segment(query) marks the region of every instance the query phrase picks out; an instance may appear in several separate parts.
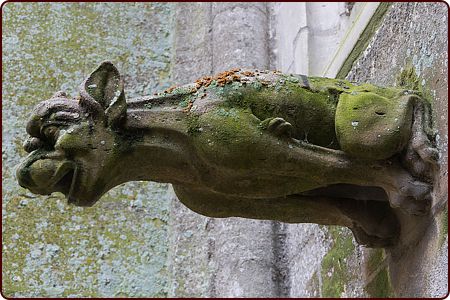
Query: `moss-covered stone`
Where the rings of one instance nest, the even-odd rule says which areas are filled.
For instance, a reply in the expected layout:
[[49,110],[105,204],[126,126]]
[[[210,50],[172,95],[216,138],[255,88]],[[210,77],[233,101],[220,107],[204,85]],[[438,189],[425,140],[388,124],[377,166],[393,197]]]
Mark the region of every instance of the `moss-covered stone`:
[[306,289],[307,295],[311,297],[319,297],[320,295],[320,281],[319,276],[317,272],[314,272],[307,284]]
[[334,148],[338,146],[335,137],[334,123],[335,111],[335,102],[331,99],[326,91],[311,91],[302,87],[298,84],[291,82],[286,79],[283,83],[273,85],[262,89],[253,86],[241,88],[238,92],[232,86],[224,91],[224,96],[228,100],[223,104],[229,107],[239,107],[245,109],[250,109],[253,114],[261,120],[276,116],[284,119],[288,122],[292,124],[294,128],[301,128],[302,130],[294,130],[293,136],[316,145],[327,146]]
[[415,71],[415,70],[413,66],[408,66],[402,70],[398,75],[396,79],[396,85],[400,87],[402,87],[406,89],[418,91],[421,90],[420,80]]
[[321,274],[322,280],[322,297],[341,297],[345,286],[349,281],[350,274],[347,265],[347,258],[353,253],[355,248],[352,241],[352,237],[344,234],[342,229],[334,226],[329,226],[329,232],[334,242],[334,244],[322,260]]
[[403,149],[411,134],[410,125],[412,121],[413,107],[413,99],[407,96],[403,97],[399,96],[393,99],[369,92],[363,93],[356,92],[348,94],[343,94],[340,98],[337,108],[336,127],[338,138],[343,150],[351,155],[360,156],[370,159],[384,159],[389,158]]

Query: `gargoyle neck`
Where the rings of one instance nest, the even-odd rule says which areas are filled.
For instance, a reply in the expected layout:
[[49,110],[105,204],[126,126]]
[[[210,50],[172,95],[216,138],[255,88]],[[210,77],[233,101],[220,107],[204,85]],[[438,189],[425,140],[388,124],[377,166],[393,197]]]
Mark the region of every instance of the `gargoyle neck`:
[[129,100],[127,103],[127,112],[126,121],[124,126],[125,130],[143,130],[147,131],[152,130],[161,130],[176,131],[184,134],[187,130],[188,109],[180,104],[186,102],[188,95],[186,94],[170,94],[158,97],[146,97]]
[[178,184],[187,184],[195,182],[197,175],[192,161],[195,161],[194,155],[188,140],[187,129],[187,114],[182,108],[178,107],[179,96],[176,101],[172,98],[164,99],[166,102],[155,99],[141,99],[130,102],[127,109],[126,121],[122,127],[123,131],[125,150],[121,150],[119,162],[115,168],[121,168],[119,181],[145,180]]

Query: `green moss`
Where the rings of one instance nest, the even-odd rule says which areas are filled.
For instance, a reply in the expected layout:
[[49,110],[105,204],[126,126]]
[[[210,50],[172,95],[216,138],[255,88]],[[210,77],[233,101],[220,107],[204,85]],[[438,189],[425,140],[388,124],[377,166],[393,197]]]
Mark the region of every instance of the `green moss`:
[[400,88],[407,90],[411,90],[429,103],[433,103],[433,98],[431,90],[422,84],[423,81],[421,77],[418,76],[416,70],[410,61],[406,65],[396,77],[396,85]]
[[421,90],[420,80],[415,71],[414,67],[412,66],[408,66],[402,70],[398,75],[396,79],[396,85],[405,89],[417,91]]
[[329,226],[329,232],[334,242],[334,244],[322,261],[321,271],[322,283],[322,297],[341,297],[345,285],[349,279],[349,273],[346,261],[354,251],[354,246],[350,235],[346,236],[342,234],[342,228],[335,226]]
[[[343,150],[351,155],[372,159],[384,159],[389,158],[403,149],[410,135],[410,125],[412,121],[412,112],[413,106],[410,98],[390,97],[389,92],[386,97],[384,93],[368,92],[360,93],[354,90],[354,92],[342,94],[336,112],[336,131]],[[394,91],[399,92],[395,89],[384,89]]]
[[306,140],[311,143],[322,146],[336,147],[334,126],[335,110],[336,109],[335,100],[325,91],[312,91],[304,88],[298,84],[289,81],[281,84],[272,85],[260,90],[257,88],[250,86],[241,89],[241,92],[236,93],[231,90],[225,90],[224,96],[227,100],[224,105],[228,107],[239,107],[245,109],[250,109],[253,114],[261,121],[268,118],[281,117],[294,126],[298,130],[294,132],[294,136],[299,139]]
[[188,100],[190,99],[184,99],[177,105],[179,106],[183,108],[189,107],[188,106],[190,101]]
[[231,139],[239,138],[240,135],[248,136],[249,137],[253,136],[256,130],[253,126],[248,126],[246,122],[250,113],[249,111],[245,111],[241,109],[231,108],[227,108],[219,107],[206,114],[201,117],[202,123],[208,126],[208,124],[213,124],[215,130],[210,133],[213,137],[211,140],[219,143],[223,143],[227,144],[231,142]]
[[188,129],[188,134],[192,135],[193,136],[198,135],[196,134],[200,133],[201,128],[198,115],[190,114],[187,119]]
[[390,281],[389,274],[387,270],[387,268],[384,268],[375,276],[371,282],[366,285],[365,289],[370,296],[370,297],[377,298],[385,298],[392,297],[394,296],[392,287]]

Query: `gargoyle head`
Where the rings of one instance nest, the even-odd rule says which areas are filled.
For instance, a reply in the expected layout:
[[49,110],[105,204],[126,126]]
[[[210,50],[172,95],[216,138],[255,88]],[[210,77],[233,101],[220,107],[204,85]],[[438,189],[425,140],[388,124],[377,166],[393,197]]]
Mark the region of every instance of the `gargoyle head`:
[[75,99],[71,99],[63,92],[58,92],[49,99],[38,104],[34,109],[26,127],[27,132],[30,136],[23,145],[29,156],[19,165],[16,174],[20,185],[28,189],[34,193],[46,195],[55,192],[61,192],[66,196],[69,202],[82,206],[91,206],[108,190],[117,184],[110,180],[110,171],[115,162],[114,158],[118,151],[117,140],[119,133],[119,128],[126,115],[126,105],[122,82],[119,72],[111,62],[103,62],[83,83],[80,88],[80,96]]

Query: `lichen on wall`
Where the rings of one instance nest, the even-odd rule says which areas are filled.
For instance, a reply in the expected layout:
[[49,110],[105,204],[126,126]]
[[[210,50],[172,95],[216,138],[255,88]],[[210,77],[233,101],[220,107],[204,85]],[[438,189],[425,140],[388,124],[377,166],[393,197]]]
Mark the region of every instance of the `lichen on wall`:
[[322,259],[320,277],[321,275],[321,297],[355,297],[368,296],[362,288],[361,267],[361,246],[356,245],[353,237],[347,228],[335,226],[328,226],[328,230],[329,238],[333,243],[330,249]]
[[174,3],[8,3],[2,7],[3,40],[2,139],[2,184],[3,259],[2,293],[8,297],[41,296],[78,297],[99,296],[166,296],[168,290],[166,265],[167,249],[167,224],[170,197],[167,184],[132,182],[113,189],[92,208],[80,208],[68,205],[62,194],[55,193],[49,196],[37,196],[18,186],[14,174],[14,167],[26,154],[21,146],[26,137],[25,126],[27,117],[35,104],[50,97],[56,91],[63,90],[75,97],[81,81],[103,60],[112,60],[124,76],[126,97],[130,98],[155,92],[169,86]]

